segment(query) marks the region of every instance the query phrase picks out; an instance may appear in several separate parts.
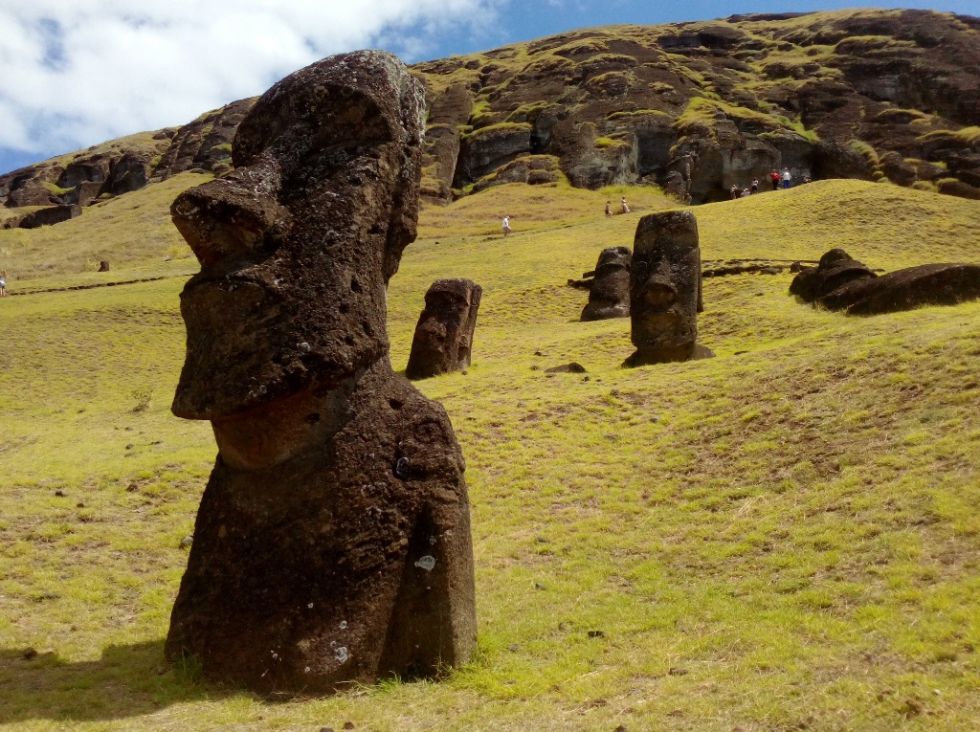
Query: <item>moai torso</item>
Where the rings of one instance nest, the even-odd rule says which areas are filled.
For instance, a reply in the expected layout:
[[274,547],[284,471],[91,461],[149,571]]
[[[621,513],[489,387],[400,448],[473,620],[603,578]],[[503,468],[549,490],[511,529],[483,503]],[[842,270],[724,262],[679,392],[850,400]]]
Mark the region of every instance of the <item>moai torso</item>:
[[582,311],[580,320],[588,321],[629,316],[629,287],[631,260],[630,250],[625,247],[608,247],[601,252],[596,265],[594,277],[590,286],[589,301]]
[[259,100],[239,128],[234,145],[234,172],[179,195],[172,208],[174,221],[203,265],[180,296],[187,329],[187,355],[172,409],[180,417],[211,420],[220,451],[198,513],[191,552],[171,618],[165,653],[171,660],[194,657],[208,678],[266,693],[325,693],[355,682],[370,683],[389,673],[411,678],[466,661],[475,644],[472,554],[462,456],[445,412],[391,372],[385,328],[385,286],[416,233],[422,110],[421,88],[399,61],[384,52],[360,52],[325,59],[278,82]]
[[637,350],[624,364],[630,366],[671,361],[681,361],[713,355],[709,350],[697,344],[697,313],[702,311],[700,253],[697,227],[694,215],[686,211],[669,211],[645,216],[639,222],[635,236],[630,281],[631,338]]
[[409,379],[420,379],[464,369],[470,364],[475,326],[483,288],[466,279],[445,279],[434,282],[425,295],[425,307],[416,326],[406,374]]

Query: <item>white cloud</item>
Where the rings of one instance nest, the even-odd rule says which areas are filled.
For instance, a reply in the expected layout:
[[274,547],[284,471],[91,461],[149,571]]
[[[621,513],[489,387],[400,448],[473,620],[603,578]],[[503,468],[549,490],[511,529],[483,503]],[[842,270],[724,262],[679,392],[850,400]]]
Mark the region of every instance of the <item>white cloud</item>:
[[186,123],[203,112],[239,98],[259,94],[278,78],[323,56],[357,48],[384,46],[413,60],[431,49],[440,37],[462,30],[477,32],[491,26],[496,10],[509,0],[372,0],[368,3],[345,0],[173,0],[150,4],[140,0],[101,0],[97,2],[65,2],[61,0],[32,0],[0,6],[0,148],[49,154],[71,150],[133,132]]

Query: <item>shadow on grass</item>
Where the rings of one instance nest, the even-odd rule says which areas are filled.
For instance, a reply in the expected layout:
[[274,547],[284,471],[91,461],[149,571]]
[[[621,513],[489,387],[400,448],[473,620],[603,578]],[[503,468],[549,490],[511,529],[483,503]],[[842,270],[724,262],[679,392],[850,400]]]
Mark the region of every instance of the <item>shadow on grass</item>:
[[101,658],[95,661],[66,662],[52,652],[38,654],[32,658],[24,650],[0,649],[0,725],[43,719],[68,721],[109,720],[151,714],[175,703],[212,699],[234,693],[199,684],[192,669],[170,666],[164,660],[163,639],[126,645],[112,645],[104,649]]

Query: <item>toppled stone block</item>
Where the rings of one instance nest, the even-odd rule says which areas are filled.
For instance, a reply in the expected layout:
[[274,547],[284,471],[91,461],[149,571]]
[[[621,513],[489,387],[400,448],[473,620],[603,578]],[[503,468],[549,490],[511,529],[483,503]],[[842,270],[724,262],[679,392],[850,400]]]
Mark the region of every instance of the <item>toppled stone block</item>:
[[864,264],[854,259],[843,249],[835,248],[825,253],[815,268],[802,268],[790,284],[790,292],[805,302],[813,302],[832,292],[842,285],[858,280],[876,278],[876,274]]
[[580,320],[589,321],[629,316],[630,312],[629,290],[630,286],[630,270],[632,255],[627,247],[608,247],[601,252],[589,288],[589,301],[581,313]]
[[873,278],[860,279],[844,284],[821,298],[818,302],[831,310],[843,310],[852,315],[871,315],[907,310],[926,305],[953,305],[980,297],[980,265],[964,264],[929,264],[895,271]]
[[424,104],[421,86],[394,56],[380,52],[358,52],[328,58],[290,75],[267,91],[240,124],[233,147],[234,171],[181,194],[171,208],[175,224],[203,265],[181,293],[181,310],[187,329],[186,357],[172,408],[179,417],[211,420],[219,453],[198,512],[186,569],[174,607],[165,649],[170,661],[193,656],[207,678],[265,693],[323,693],[396,674],[403,678],[426,676],[466,661],[475,647],[474,587],[468,504],[462,456],[445,411],[391,371],[385,319],[386,284],[416,233]]
[[638,224],[635,236],[630,278],[631,339],[637,350],[624,362],[625,367],[709,357],[714,353],[697,343],[697,313],[702,310],[700,251],[696,218],[689,211],[669,211],[644,216]]
[[478,285],[467,279],[444,279],[433,282],[425,296],[425,307],[416,326],[406,376],[411,379],[420,379],[464,369],[470,365],[473,337],[482,291]]

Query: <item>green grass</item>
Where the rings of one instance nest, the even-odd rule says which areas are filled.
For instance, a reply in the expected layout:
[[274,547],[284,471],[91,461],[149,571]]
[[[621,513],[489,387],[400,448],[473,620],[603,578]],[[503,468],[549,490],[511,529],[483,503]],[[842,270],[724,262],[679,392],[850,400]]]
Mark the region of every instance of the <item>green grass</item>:
[[[653,189],[619,187],[597,192],[510,184],[423,211],[420,240],[409,247],[389,292],[389,328],[395,369],[403,368],[425,288],[437,277],[472,277],[485,288],[470,370],[418,383],[448,409],[466,457],[477,571],[479,653],[442,683],[387,682],[330,698],[273,703],[198,682],[193,668],[167,668],[161,657],[170,608],[186,559],[179,540],[191,533],[196,507],[215,453],[208,424],[176,420],[167,411],[184,352],[176,295],[192,265],[185,259],[171,262],[173,277],[133,285],[12,297],[0,301],[0,475],[0,722],[22,729],[340,729],[349,720],[357,729],[628,730],[966,730],[980,721],[977,687],[980,424],[977,420],[980,303],[850,319],[801,305],[786,294],[790,276],[745,275],[706,280],[700,339],[718,354],[710,360],[625,370],[619,365],[631,351],[628,320],[576,322],[586,295],[563,284],[593,266],[601,247],[630,244],[639,217],[670,204]],[[875,268],[978,259],[980,211],[975,202],[882,184],[825,180],[793,189],[696,208],[704,258],[763,257],[812,259],[838,245]],[[119,208],[116,229],[87,212],[74,224],[74,262],[145,245],[120,279],[158,270],[172,240],[161,234],[151,250]],[[67,265],[36,275],[37,288],[61,286],[84,277]],[[146,206],[144,229],[168,228],[163,192]],[[602,203],[626,194],[637,212],[605,218]],[[589,373],[546,375],[543,368],[574,359]],[[499,216],[513,213],[514,235],[499,237]]]

